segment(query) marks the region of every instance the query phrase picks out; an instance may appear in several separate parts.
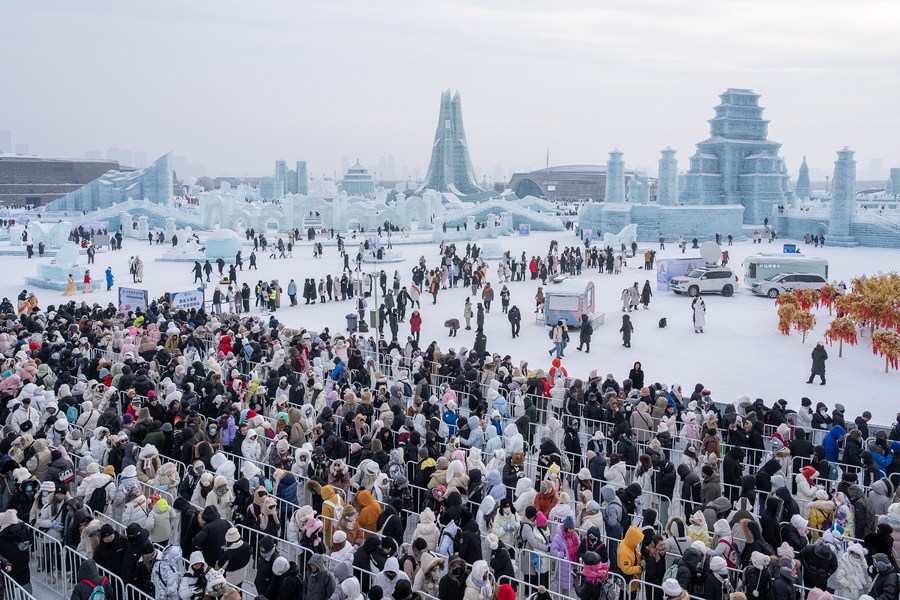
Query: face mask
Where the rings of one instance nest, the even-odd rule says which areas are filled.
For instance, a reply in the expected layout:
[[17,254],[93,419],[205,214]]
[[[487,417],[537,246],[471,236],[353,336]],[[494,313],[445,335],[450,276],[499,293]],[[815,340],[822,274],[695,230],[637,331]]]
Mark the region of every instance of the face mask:
[[210,434],[214,434],[213,435],[217,432],[217,428],[215,427],[210,427],[209,430]]
[[823,415],[827,415],[827,409],[822,409],[818,412]]

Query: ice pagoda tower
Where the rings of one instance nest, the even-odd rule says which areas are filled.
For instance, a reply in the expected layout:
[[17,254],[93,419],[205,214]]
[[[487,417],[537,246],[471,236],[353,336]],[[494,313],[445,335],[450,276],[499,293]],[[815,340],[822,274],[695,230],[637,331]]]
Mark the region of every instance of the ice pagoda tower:
[[804,156],[800,168],[794,194],[797,199],[809,199],[811,196],[811,188],[809,176],[809,169],[806,160],[806,156]]
[[715,107],[715,117],[709,121],[711,137],[697,144],[697,151],[690,159],[690,168],[685,177],[684,186],[680,194],[680,202],[686,204],[717,205],[744,205],[744,223],[757,224],[773,214],[773,207],[787,203],[790,199],[789,177],[782,158],[777,155],[782,144],[767,139],[768,120],[762,118],[763,108],[758,105],[759,95],[748,89],[730,88],[720,95],[721,103]]
[[434,139],[431,158],[425,180],[413,194],[418,194],[427,189],[452,193],[465,200],[467,196],[483,195],[486,191],[477,185],[468,147],[462,119],[460,96],[458,91],[451,97],[450,90],[445,90],[441,97],[439,117]]
[[676,151],[668,147],[661,151],[661,157],[659,163],[657,201],[659,205],[676,205],[678,182],[677,160],[675,157]]
[[607,166],[604,198],[606,202],[625,202],[626,198],[625,169],[624,161],[622,157],[623,153],[616,148],[609,153],[609,158],[607,162]]
[[857,246],[858,243],[851,233],[851,227],[855,210],[856,184],[856,162],[854,158],[855,152],[846,147],[837,152],[838,158],[835,163],[828,234],[828,244],[832,246],[848,247]]

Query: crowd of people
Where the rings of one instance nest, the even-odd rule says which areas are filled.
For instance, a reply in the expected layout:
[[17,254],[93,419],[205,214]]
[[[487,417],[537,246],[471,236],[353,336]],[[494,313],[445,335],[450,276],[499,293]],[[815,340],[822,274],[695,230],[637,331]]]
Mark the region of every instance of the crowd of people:
[[[853,418],[805,397],[792,407],[783,399],[718,402],[701,383],[685,394],[680,384],[655,383],[637,362],[627,375],[569,374],[563,362],[567,331],[557,326],[547,365],[532,365],[493,352],[420,344],[418,334],[401,343],[390,318],[418,320],[419,291],[463,285],[482,295],[479,307],[489,312],[493,295],[477,246],[459,253],[448,243],[435,270],[418,263],[409,288],[382,272],[365,284],[381,291],[393,340],[283,326],[274,315],[246,315],[250,292],[221,291],[215,310],[173,310],[165,296],[132,313],[75,301],[41,310],[36,298],[23,310],[0,304],[0,353],[3,357],[0,397],[0,567],[30,592],[34,564],[51,575],[66,568],[58,549],[69,548],[80,557],[72,598],[88,600],[96,587],[132,586],[159,600],[236,599],[242,594],[276,600],[460,600],[551,600],[554,595],[590,600],[643,597],[649,600],[829,599],[897,600],[900,545],[900,422],[877,428],[866,411]],[[574,247],[548,257],[512,260],[498,293],[505,313],[509,303],[507,281],[590,267],[607,268],[610,255]],[[333,284],[312,294],[335,299],[345,288]],[[636,283],[623,310],[636,307]],[[287,290],[295,304],[293,279]]]

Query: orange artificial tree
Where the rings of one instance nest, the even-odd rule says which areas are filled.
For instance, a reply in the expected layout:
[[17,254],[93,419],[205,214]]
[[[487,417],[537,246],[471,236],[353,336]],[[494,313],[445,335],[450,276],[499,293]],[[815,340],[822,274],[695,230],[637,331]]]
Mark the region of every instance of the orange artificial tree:
[[778,307],[777,313],[779,318],[778,329],[785,335],[789,335],[791,327],[795,321],[797,315],[800,311],[798,300],[794,292],[786,292],[781,294],[777,297],[775,302]]
[[815,315],[806,310],[800,310],[795,317],[793,324],[796,329],[802,333],[802,342],[805,343],[806,337],[809,331],[810,331],[815,327],[816,321]]
[[[828,341],[838,340],[841,345],[845,341],[852,345],[857,344],[857,332],[860,327],[867,327],[871,335],[873,353],[884,356],[886,373],[891,368],[897,369],[900,362],[900,275],[894,272],[873,277],[853,279],[852,292],[834,299],[834,307],[838,315],[831,324],[825,334]],[[823,289],[822,304],[828,305],[827,295]]]

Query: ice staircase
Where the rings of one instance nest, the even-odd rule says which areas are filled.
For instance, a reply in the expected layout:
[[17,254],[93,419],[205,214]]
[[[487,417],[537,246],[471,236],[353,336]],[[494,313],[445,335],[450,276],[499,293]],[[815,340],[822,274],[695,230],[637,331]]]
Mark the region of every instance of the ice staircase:
[[510,212],[513,217],[513,221],[516,226],[523,223],[528,223],[533,231],[560,231],[564,230],[562,222],[558,216],[539,212],[526,207],[521,206],[514,201],[494,199],[462,209],[445,214],[445,220],[448,226],[464,223],[469,216],[479,219],[483,219],[489,214],[499,215],[504,212]]
[[180,227],[190,226],[196,229],[204,229],[203,217],[182,210],[142,200],[130,200],[83,214],[67,217],[69,221],[76,225],[84,223],[93,223],[105,221],[117,221],[123,213],[128,213],[135,217],[146,215],[156,226],[160,227],[165,223],[165,219],[170,217],[175,219],[176,225]]

